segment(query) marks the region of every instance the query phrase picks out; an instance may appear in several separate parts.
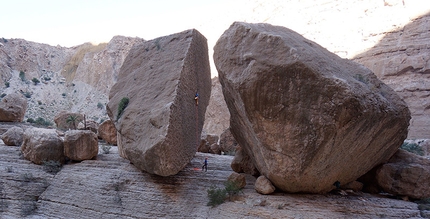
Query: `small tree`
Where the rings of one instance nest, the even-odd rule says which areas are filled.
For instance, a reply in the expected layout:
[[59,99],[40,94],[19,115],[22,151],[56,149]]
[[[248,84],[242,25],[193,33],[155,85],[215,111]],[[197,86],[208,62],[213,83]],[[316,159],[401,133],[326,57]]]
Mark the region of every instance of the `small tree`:
[[19,76],[23,82],[24,81],[26,80],[25,73],[26,72],[20,71]]
[[76,126],[77,116],[69,115],[69,117],[67,117],[66,122],[68,123],[72,123],[74,129],[76,129]]
[[34,84],[35,85],[36,85],[41,82],[36,78],[33,78],[32,81]]

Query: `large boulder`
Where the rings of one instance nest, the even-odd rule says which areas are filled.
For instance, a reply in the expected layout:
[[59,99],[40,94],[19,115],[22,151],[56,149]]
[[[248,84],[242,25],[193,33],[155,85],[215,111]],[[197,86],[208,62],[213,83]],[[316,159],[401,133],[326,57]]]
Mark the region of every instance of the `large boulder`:
[[74,113],[65,111],[61,111],[56,117],[55,115],[54,121],[58,129],[62,130],[77,129],[80,122],[82,122],[84,119],[84,115],[79,113]]
[[200,152],[204,153],[221,154],[220,148],[218,143],[219,137],[216,135],[206,134],[202,136],[201,135],[201,140],[197,151]]
[[259,176],[260,174],[256,167],[255,167],[254,163],[251,159],[251,158],[244,149],[238,145],[236,149],[234,157],[231,163],[231,166],[232,170],[238,173],[246,173],[255,176]]
[[[197,150],[204,121],[205,112],[209,101],[211,84],[207,39],[196,30],[194,29],[137,44],[131,49],[120,70],[117,82],[110,91],[107,107],[108,114],[118,131],[118,149],[121,156],[130,160],[135,166],[144,171],[162,176],[174,175],[184,168],[194,155]],[[196,93],[198,93],[198,105],[195,100]]]
[[385,192],[396,195],[407,196],[416,199],[421,199],[430,197],[430,161],[424,157],[399,149],[389,161],[385,164],[384,164],[376,170],[376,179],[379,185]]
[[23,142],[21,146],[21,151],[24,158],[31,161],[36,164],[42,164],[47,161],[57,161],[64,164],[65,159],[63,141],[58,135],[55,129],[33,128],[29,128],[25,130],[23,138]]
[[2,139],[5,145],[12,146],[20,146],[23,141],[23,137],[24,131],[22,128],[14,126],[9,129],[4,133],[1,135],[1,139]]
[[228,128],[221,134],[220,139],[219,146],[220,144],[220,150],[226,154],[232,154],[234,155],[236,150],[238,146],[238,144],[231,132],[230,128]]
[[108,143],[108,144],[117,145],[117,131],[115,127],[115,124],[111,121],[113,120],[107,120],[100,124],[100,125],[98,129],[98,137],[102,139]]
[[1,99],[0,106],[0,122],[22,122],[28,105],[27,100],[22,94],[17,93],[13,93],[7,95]]
[[233,135],[250,157],[261,174],[265,176],[277,187],[288,192],[324,193],[334,189],[334,182],[339,181],[342,185],[353,181],[377,165],[385,162],[395,153],[407,136],[410,117],[409,109],[405,103],[393,90],[383,83],[368,69],[354,62],[340,58],[317,44],[286,28],[267,24],[252,24],[235,22],[223,34],[214,46],[214,59],[219,75],[227,105],[231,115],[230,124]]
[[98,152],[98,140],[97,136],[93,131],[87,130],[70,130],[65,133],[64,140],[64,155],[71,160],[78,161],[89,160],[97,156]]
[[[85,120],[83,121],[81,122],[77,125],[77,129],[82,130],[89,130],[97,134],[99,126],[99,123],[93,120]],[[84,122],[84,121],[85,121],[85,125]]]

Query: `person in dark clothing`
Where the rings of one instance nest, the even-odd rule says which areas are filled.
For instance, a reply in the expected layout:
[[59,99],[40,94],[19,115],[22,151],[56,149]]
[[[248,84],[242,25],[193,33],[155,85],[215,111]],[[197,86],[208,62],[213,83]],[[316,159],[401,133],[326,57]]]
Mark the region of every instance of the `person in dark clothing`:
[[208,163],[207,158],[208,160],[207,156],[205,159],[202,167],[202,172],[204,169],[206,173],[207,171],[207,167]]
[[195,97],[196,106],[198,106],[199,94],[197,93],[196,92]]

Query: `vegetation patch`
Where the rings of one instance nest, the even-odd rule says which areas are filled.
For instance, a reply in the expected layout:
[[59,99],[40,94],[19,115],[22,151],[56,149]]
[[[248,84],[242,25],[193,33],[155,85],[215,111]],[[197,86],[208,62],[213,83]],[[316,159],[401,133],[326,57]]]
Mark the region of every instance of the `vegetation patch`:
[[118,120],[127,106],[128,106],[129,102],[129,98],[125,97],[123,97],[120,102],[118,106],[117,120]]
[[214,207],[221,204],[225,202],[226,199],[230,200],[235,196],[236,196],[243,191],[242,190],[235,182],[231,181],[228,181],[224,183],[225,188],[218,188],[214,186],[211,186],[207,191],[209,200],[207,204],[209,206]]
[[35,85],[36,85],[41,82],[36,78],[33,78],[32,81],[34,84]]
[[20,71],[19,76],[20,77],[22,81],[26,81],[25,72],[24,71]]
[[423,151],[422,147],[415,143],[410,143],[404,142],[400,148],[412,153],[422,156],[424,156],[424,149]]

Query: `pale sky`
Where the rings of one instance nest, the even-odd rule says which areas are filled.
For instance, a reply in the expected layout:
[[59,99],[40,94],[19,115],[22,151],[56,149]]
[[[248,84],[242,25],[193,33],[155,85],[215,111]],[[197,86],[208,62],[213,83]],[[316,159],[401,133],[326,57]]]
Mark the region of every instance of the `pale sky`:
[[[158,37],[175,33],[194,28],[201,32],[210,31],[210,24],[215,22],[223,7],[233,0],[218,0],[214,1],[196,0],[81,0],[0,0],[1,11],[0,16],[1,25],[0,32],[0,37],[8,38],[19,38],[40,43],[44,43],[55,46],[59,45],[69,47],[78,45],[87,42],[107,42],[115,35],[138,37],[148,40]],[[220,27],[224,30],[229,27]]]

